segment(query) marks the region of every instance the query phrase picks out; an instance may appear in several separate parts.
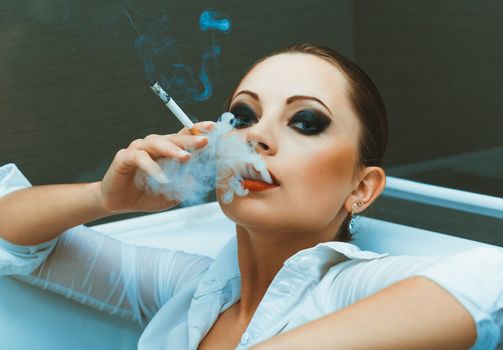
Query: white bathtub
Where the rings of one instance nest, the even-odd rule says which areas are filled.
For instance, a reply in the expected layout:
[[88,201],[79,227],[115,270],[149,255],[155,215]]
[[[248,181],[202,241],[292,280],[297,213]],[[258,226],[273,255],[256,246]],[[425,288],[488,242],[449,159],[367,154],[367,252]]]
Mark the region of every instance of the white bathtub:
[[[136,349],[136,344],[142,330],[135,324],[94,310],[67,299],[22,283],[4,276],[0,281],[0,348],[7,350],[47,349],[100,350]],[[208,255],[213,257],[234,232],[234,225],[221,212],[216,202],[202,205],[97,226],[94,228],[120,239],[136,244],[163,247]],[[371,219],[364,219],[354,243],[363,249],[394,254],[406,254],[439,255],[457,252],[485,244],[410,227]]]

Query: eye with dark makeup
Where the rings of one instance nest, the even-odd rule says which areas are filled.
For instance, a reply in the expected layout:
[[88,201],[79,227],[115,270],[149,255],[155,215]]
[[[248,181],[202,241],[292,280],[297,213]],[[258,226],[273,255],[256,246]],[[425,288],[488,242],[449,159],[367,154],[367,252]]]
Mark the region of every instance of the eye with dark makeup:
[[324,131],[331,123],[331,119],[320,112],[316,110],[310,109],[304,109],[306,110],[301,110],[295,113],[289,121],[289,125],[294,128],[300,133],[306,135],[315,135],[320,133]]
[[230,108],[230,112],[235,116],[231,121],[231,124],[234,128],[239,129],[245,128],[257,123],[258,120],[255,113],[251,107],[247,105],[242,103],[238,103]]
[[[321,112],[314,109],[305,109],[297,112],[291,117],[288,125],[303,135],[315,135],[324,131],[331,123],[331,119]],[[232,126],[238,129],[249,127],[258,122],[258,119],[253,109],[249,106],[243,103],[238,103],[230,108],[230,112],[235,116],[231,121]]]

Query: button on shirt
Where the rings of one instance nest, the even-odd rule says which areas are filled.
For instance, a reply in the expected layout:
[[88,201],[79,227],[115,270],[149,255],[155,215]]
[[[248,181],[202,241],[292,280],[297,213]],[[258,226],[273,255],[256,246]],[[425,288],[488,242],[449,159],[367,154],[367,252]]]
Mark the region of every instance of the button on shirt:
[[[241,279],[237,257],[237,243],[235,237],[225,245],[214,260],[204,256],[163,249],[133,246],[81,225],[67,231],[52,241],[31,247],[15,245],[0,238],[0,275],[12,275],[31,284],[45,288],[101,310],[135,320],[146,327],[138,343],[139,350],[162,349],[196,349],[220,314],[239,300]],[[472,349],[493,349],[502,341],[503,319],[503,253],[498,248],[477,248],[455,255],[442,257],[391,256],[361,250],[352,244],[341,242],[327,242],[301,251],[287,259],[267,290],[236,349],[246,349],[253,345],[345,307],[394,283],[411,276],[421,276],[431,279],[449,292],[468,310],[476,323],[477,339]],[[13,164],[0,167],[0,196],[17,189],[29,186],[29,183]]]

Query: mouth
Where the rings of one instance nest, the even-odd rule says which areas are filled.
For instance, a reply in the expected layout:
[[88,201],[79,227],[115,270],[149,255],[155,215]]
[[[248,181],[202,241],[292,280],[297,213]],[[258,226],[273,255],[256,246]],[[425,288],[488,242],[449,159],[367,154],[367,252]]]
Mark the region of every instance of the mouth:
[[270,189],[276,188],[280,186],[279,182],[275,176],[269,169],[265,168],[259,170],[254,167],[251,164],[246,167],[244,172],[242,174],[242,184],[245,189],[252,191],[264,191]]
[[264,191],[270,189],[272,189],[278,187],[278,185],[272,184],[267,183],[260,180],[255,180],[244,179],[242,182],[244,188],[250,191]]

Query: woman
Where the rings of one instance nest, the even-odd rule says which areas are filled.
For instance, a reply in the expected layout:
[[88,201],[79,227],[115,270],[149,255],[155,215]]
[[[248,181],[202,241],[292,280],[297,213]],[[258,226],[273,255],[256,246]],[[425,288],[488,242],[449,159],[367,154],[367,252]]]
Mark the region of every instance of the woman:
[[[447,258],[394,257],[361,251],[345,241],[351,239],[347,228],[350,218],[369,207],[384,188],[385,176],[381,164],[387,140],[387,129],[384,107],[375,86],[359,68],[331,50],[309,45],[294,45],[262,59],[251,68],[232,94],[229,109],[235,116],[236,131],[256,147],[274,180],[272,184],[249,185],[250,194],[225,205],[217,192],[222,211],[236,223],[236,237],[225,246],[214,261],[205,257],[167,250],[129,246],[79,224],[112,214],[134,211],[156,211],[176,205],[175,201],[145,192],[134,185],[134,175],[138,168],[158,177],[160,169],[154,160],[161,157],[187,161],[191,156],[186,150],[204,148],[208,139],[190,135],[186,129],[175,135],[153,135],[132,142],[129,147],[118,152],[102,181],[90,184],[46,186],[14,191],[0,199],[0,233],[6,262],[0,274],[25,275],[19,277],[103,310],[148,323],[139,343],[139,349],[240,349],[252,347],[258,349],[432,349],[494,348],[499,341],[503,322],[503,255],[497,249],[478,249]],[[211,123],[203,123],[198,128],[210,130]],[[28,219],[17,213],[32,213]],[[455,277],[462,270],[462,278]]]

